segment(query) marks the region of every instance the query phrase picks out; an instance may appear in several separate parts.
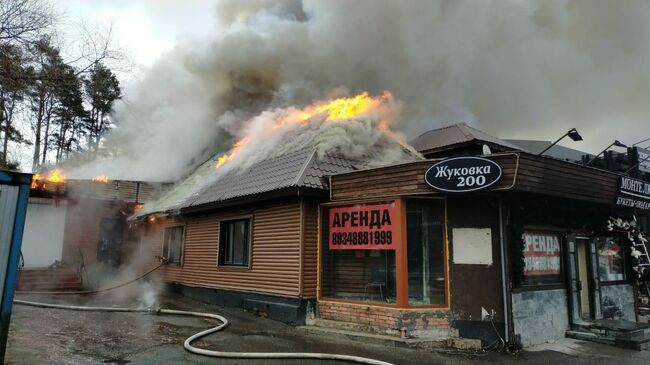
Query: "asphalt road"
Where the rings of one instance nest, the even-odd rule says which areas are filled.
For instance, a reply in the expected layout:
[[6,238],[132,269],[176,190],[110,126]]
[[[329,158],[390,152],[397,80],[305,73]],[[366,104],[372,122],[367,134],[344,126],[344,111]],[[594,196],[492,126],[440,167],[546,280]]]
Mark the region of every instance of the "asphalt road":
[[[8,364],[216,364],[232,365],[331,364],[342,365],[346,362],[315,360],[275,360],[217,359],[191,354],[183,349],[182,343],[188,336],[214,325],[214,320],[176,316],[126,313],[83,312],[18,306],[14,307],[6,360]],[[301,331],[287,325],[246,312],[241,309],[216,307],[183,298],[163,298],[165,308],[210,312],[224,315],[232,322],[228,328],[196,343],[198,347],[218,350],[260,352],[327,352],[363,356],[391,362],[397,365],[468,364],[484,363],[515,364],[650,364],[650,352],[637,352],[579,341],[569,340],[513,355],[493,353],[472,354],[431,352],[367,344],[355,341]],[[87,305],[140,305],[123,297],[100,296],[89,298],[46,298],[24,297],[20,299]]]

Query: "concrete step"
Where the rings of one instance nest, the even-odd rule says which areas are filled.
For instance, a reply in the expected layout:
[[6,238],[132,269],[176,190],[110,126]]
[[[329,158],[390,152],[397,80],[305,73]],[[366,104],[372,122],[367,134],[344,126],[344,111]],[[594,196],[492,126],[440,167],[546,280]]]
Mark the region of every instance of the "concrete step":
[[348,339],[364,343],[384,346],[389,347],[414,348],[425,350],[446,349],[466,350],[475,351],[481,349],[481,340],[455,338],[445,339],[422,339],[408,338],[404,339],[388,335],[383,335],[340,329],[308,325],[297,327],[299,330],[311,333]]
[[71,270],[62,268],[57,268],[53,269],[24,269],[19,272],[17,291],[37,291],[60,290],[81,290],[81,280],[77,273]]
[[606,344],[622,348],[638,350],[650,350],[650,337],[644,336],[629,336],[608,334],[595,331],[573,330],[565,331],[565,337],[576,339]]
[[307,320],[307,326],[298,327],[304,331],[332,336],[342,337],[367,343],[376,344],[391,347],[406,347],[424,349],[443,349],[470,350],[481,350],[481,341],[476,339],[452,338],[401,338],[399,331],[382,329],[368,325],[316,318]]
[[611,345],[615,345],[615,339],[602,335],[586,331],[574,330],[569,330],[565,332],[565,337],[581,340],[602,343]]

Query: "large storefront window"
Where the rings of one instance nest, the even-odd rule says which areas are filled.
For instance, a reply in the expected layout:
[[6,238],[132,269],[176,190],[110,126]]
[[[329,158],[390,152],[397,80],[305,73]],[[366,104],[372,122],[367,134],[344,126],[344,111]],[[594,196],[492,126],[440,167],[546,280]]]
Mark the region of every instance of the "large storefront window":
[[407,243],[408,265],[408,282],[409,304],[414,305],[436,305],[445,303],[445,267],[444,262],[445,258],[444,247],[444,202],[436,200],[409,200],[406,205],[407,213]]
[[561,284],[563,280],[561,273],[561,244],[562,238],[560,234],[549,232],[527,231],[523,233],[524,247],[523,253],[525,266],[524,267],[524,285],[538,285]]
[[324,208],[322,212],[322,254],[321,297],[354,301],[382,303],[396,303],[395,254],[397,235],[395,231],[396,216],[394,201],[373,204],[360,204],[349,206]]
[[603,237],[597,237],[596,241],[598,253],[598,272],[600,280],[604,282],[625,280],[625,268],[624,251],[620,244],[618,239]]

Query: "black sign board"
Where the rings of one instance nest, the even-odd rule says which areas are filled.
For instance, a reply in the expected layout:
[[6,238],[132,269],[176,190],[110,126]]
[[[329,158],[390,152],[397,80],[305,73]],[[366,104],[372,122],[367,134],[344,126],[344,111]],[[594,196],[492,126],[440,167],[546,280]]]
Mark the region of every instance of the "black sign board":
[[638,147],[634,147],[632,155],[635,162],[639,171],[645,173],[650,173],[650,150],[645,149]]
[[425,179],[426,183],[435,189],[446,192],[469,192],[483,190],[498,182],[502,175],[502,168],[495,162],[486,158],[476,157],[458,157],[447,159],[435,164],[428,169],[425,174]]
[[619,193],[617,197],[616,205],[621,206],[650,211],[650,183],[640,180],[621,176],[619,179]]

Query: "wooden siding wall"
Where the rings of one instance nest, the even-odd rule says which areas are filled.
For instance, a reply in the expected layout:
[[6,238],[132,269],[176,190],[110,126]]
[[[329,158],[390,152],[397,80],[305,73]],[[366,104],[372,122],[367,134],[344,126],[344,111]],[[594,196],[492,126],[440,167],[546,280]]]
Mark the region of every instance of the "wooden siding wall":
[[97,182],[90,180],[68,180],[65,186],[69,196],[80,198],[91,198],[105,200],[119,200],[127,202],[135,202],[137,197],[138,202],[146,202],[155,198],[160,190],[163,188],[163,184],[157,183],[113,180],[106,183]]
[[[166,281],[189,286],[235,290],[292,297],[301,296],[300,277],[301,233],[301,201],[264,205],[253,209],[223,211],[208,215],[185,218],[185,237],[183,253],[183,262],[181,266],[168,265],[163,268],[163,276]],[[250,268],[217,267],[220,220],[234,218],[243,216],[250,216],[252,220],[252,248],[250,260]],[[164,221],[149,229],[149,233],[143,241],[148,246],[150,251],[161,255],[164,228],[179,223],[174,221]],[[311,292],[315,292],[315,284],[310,279],[302,283]],[[310,229],[305,231],[306,237],[314,234]],[[306,209],[307,215],[315,213]],[[306,256],[314,255],[307,250]]]
[[[368,170],[332,176],[331,192],[332,200],[361,199],[365,198],[386,197],[413,194],[434,194],[438,193],[426,184],[424,177],[426,170],[438,161],[419,161],[417,162]],[[513,153],[503,155],[496,155],[490,158],[496,162],[502,167],[503,175],[501,179],[492,189],[505,189],[512,186],[515,174],[517,156]]]
[[[541,194],[611,205],[615,203],[617,193],[619,176],[609,172],[576,164],[524,153],[505,153],[487,156],[502,167],[503,175],[500,181],[488,190],[505,190]],[[405,195],[432,194],[441,194],[425,184],[424,177],[426,170],[438,161],[420,161],[412,163],[354,172],[332,176],[331,193],[333,201]]]
[[318,247],[318,201],[303,201],[303,248],[302,271],[302,296],[306,298],[315,298],[317,289]]
[[574,164],[526,154],[522,154],[520,158],[520,165],[517,177],[516,191],[539,193],[597,203],[612,205],[616,202],[619,176],[613,173],[593,168],[589,168]]

